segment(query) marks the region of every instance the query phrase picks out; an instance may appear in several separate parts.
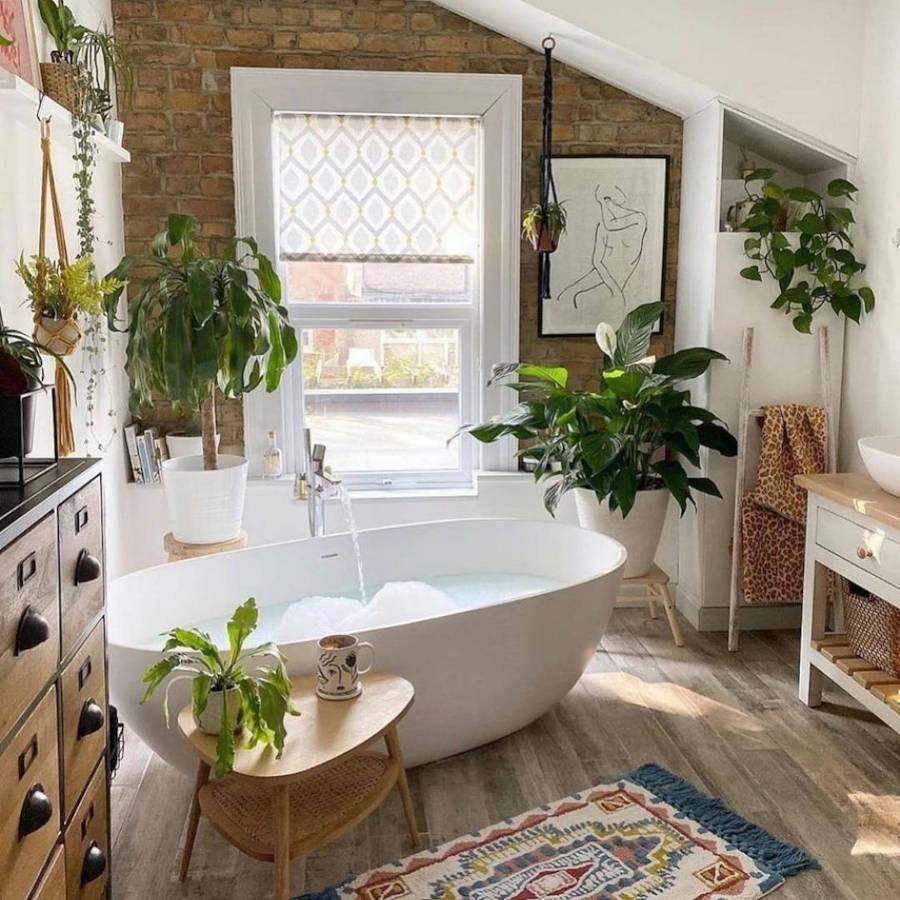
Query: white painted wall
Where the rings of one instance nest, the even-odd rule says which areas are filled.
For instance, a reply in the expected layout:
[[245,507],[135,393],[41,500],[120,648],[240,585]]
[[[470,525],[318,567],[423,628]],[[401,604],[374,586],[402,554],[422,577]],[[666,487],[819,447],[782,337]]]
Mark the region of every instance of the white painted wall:
[[[37,252],[42,158],[40,151],[38,126],[14,119],[5,122],[0,147],[0,170],[3,174],[2,209],[0,216],[0,298],[6,322],[30,334],[32,326],[30,307],[21,305],[25,299],[24,287],[15,272],[14,262],[23,251],[27,257]],[[123,233],[120,165],[98,157],[94,181],[97,240],[95,260],[99,272],[105,273],[117,263],[123,252]],[[71,259],[77,252],[76,213],[71,142],[67,144],[60,139],[54,146],[53,163],[65,223],[67,244]],[[118,422],[120,428],[127,396],[127,385],[123,374],[121,341],[112,340],[101,402],[110,402],[119,413]],[[121,493],[125,480],[123,455],[116,435],[104,466],[104,479],[108,515],[118,518]],[[110,21],[109,0],[70,0],[70,5],[78,20],[89,26]],[[49,428],[49,419],[40,416],[35,445],[42,451],[52,448],[52,433]],[[68,361],[78,384],[76,403],[84,403],[84,377],[79,374],[84,362],[79,352]],[[73,413],[76,441],[76,455],[84,455],[84,420],[80,404]],[[109,529],[108,557],[118,566],[119,547],[115,529]],[[36,30],[46,43],[39,56],[47,60],[52,46],[37,16]],[[48,231],[48,254],[56,253],[55,237]],[[45,368],[46,379],[52,381],[54,368],[52,363]],[[108,427],[101,422],[101,429],[108,434]]]
[[547,30],[559,38],[556,54],[562,60],[685,116],[695,113],[714,96],[724,97],[742,106],[787,123],[852,154],[858,147],[858,107],[861,88],[865,0],[676,0],[503,0],[438,0],[444,6],[535,47]]
[[900,54],[900,4],[894,0],[871,0],[866,38],[861,127],[861,147],[854,181],[860,189],[861,202],[857,214],[858,223],[854,235],[860,257],[869,264],[864,276],[876,292],[877,304],[874,314],[859,327],[847,326],[841,429],[840,468],[862,470],[855,442],[862,436],[900,432],[900,403],[897,398],[900,381],[900,305],[900,251],[890,243],[900,225]]

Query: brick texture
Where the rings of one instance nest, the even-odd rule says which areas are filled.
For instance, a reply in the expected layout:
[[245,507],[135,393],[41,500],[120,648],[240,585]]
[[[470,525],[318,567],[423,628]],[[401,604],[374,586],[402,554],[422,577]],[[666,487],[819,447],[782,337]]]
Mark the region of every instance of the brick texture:
[[[191,212],[203,222],[203,238],[212,246],[234,232],[229,67],[236,66],[519,74],[523,77],[523,209],[536,201],[541,131],[543,55],[428,2],[409,0],[286,0],[214,2],[112,0],[116,34],[124,43],[136,67],[137,92],[134,107],[124,113],[126,143],[133,157],[123,177],[126,253],[142,251],[168,211]],[[563,154],[669,154],[670,165],[664,298],[667,305],[665,334],[655,340],[655,352],[671,350],[674,318],[682,130],[680,118],[563,64],[555,65],[554,153]],[[592,338],[539,338],[538,330],[537,261],[529,246],[522,246],[520,356],[523,360],[567,365],[576,384],[584,384],[597,370],[598,352]],[[219,403],[223,451],[240,452],[244,442],[240,403]],[[164,428],[174,428],[177,420],[161,401],[151,418]]]

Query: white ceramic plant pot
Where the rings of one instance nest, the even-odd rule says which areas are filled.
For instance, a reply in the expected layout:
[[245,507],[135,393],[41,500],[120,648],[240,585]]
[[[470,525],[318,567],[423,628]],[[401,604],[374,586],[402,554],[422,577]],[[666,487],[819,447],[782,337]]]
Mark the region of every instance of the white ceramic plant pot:
[[[192,436],[182,434],[171,433],[166,436],[166,444],[170,458],[186,456],[202,455],[202,435]],[[216,447],[219,448],[220,434],[216,434]]]
[[610,511],[608,501],[599,502],[595,493],[587,489],[578,488],[574,491],[580,527],[605,534],[619,541],[625,548],[628,555],[623,574],[625,578],[640,576],[648,572],[653,563],[660,539],[669,499],[669,492],[665,490],[643,490],[637,492],[635,502],[627,517],[623,518],[620,510]]
[[194,712],[194,720],[200,730],[207,734],[218,735],[223,727],[223,698],[225,698],[224,705],[227,709],[227,722],[233,732],[241,726],[242,714],[241,694],[239,688],[233,687],[226,691],[218,690],[211,690],[208,695],[207,705],[202,714],[198,715]]
[[170,518],[172,533],[176,540],[194,544],[207,544],[233,540],[240,535],[249,462],[243,457],[232,455],[220,455],[218,461],[219,469],[207,471],[203,469],[203,457],[198,455],[172,458],[162,463],[162,477]]

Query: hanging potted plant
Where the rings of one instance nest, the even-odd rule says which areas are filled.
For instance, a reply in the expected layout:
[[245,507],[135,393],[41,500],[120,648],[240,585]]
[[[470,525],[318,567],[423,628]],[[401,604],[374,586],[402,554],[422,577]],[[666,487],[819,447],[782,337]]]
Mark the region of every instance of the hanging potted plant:
[[548,202],[546,208],[537,203],[529,209],[523,217],[522,228],[523,237],[529,241],[536,252],[554,252],[557,248],[560,237],[566,230],[567,215],[563,203]]
[[227,626],[229,647],[220,650],[208,634],[195,628],[175,628],[168,632],[162,658],[147,670],[143,677],[147,687],[142,703],[148,702],[162,684],[174,673],[166,686],[163,707],[167,726],[169,722],[168,695],[173,683],[185,679],[191,680],[193,717],[199,729],[207,734],[218,735],[215,774],[220,779],[233,767],[235,748],[235,733],[243,728],[250,734],[246,746],[251,748],[259,743],[274,747],[277,757],[281,756],[286,735],[284,716],[298,714],[291,701],[291,683],[286,671],[284,657],[272,642],[253,648],[245,648],[246,640],[257,627],[258,615],[255,599],[251,597],[235,611]]
[[674,497],[683,515],[694,491],[720,497],[718,487],[709,478],[689,476],[681,459],[699,469],[701,447],[729,456],[737,455],[736,440],[712,412],[691,403],[690,392],[681,384],[704,373],[712,361],[726,357],[708,348],[688,348],[660,358],[647,356],[653,326],[663,311],[663,303],[650,303],[636,308],[626,316],[618,331],[601,322],[596,334],[605,362],[595,390],[574,391],[567,386],[568,373],[565,368],[516,363],[495,365],[490,382],[504,384],[518,393],[522,401],[514,409],[483,424],[465,426],[460,430],[487,444],[509,435],[530,443],[516,455],[534,462],[536,481],[549,480],[543,502],[552,515],[564,494],[574,490],[580,526],[614,536],[629,552],[624,577],[647,574],[657,550],[669,497]]
[[[264,384],[269,393],[278,387],[285,369],[297,354],[297,338],[281,300],[281,284],[269,259],[260,253],[253,238],[230,239],[220,257],[202,255],[196,243],[197,221],[193,216],[170,214],[166,228],[152,240],[149,256],[136,260],[124,259],[112,275],[123,282],[135,262],[149,271],[130,303],[126,365],[132,382],[131,407],[136,414],[153,403],[154,394],[167,398],[179,414],[192,414],[199,408],[202,434],[202,455],[171,458],[162,463],[162,477],[175,539],[200,544],[233,540],[240,532],[248,465],[244,457],[217,453],[215,399],[217,388],[228,398],[238,398]],[[119,291],[108,299],[107,309],[113,326]]]
[[[29,454],[32,450],[37,396],[22,396],[41,387],[43,380],[43,363],[41,354],[50,352],[26,334],[5,325],[0,311],[0,459]],[[71,381],[72,376],[65,364],[60,360],[65,376]]]
[[55,45],[50,62],[40,64],[42,88],[46,95],[70,111],[75,110],[78,96],[78,81],[76,73],[76,46],[86,30],[76,22],[74,15],[63,0],[38,0],[38,7],[41,18]]

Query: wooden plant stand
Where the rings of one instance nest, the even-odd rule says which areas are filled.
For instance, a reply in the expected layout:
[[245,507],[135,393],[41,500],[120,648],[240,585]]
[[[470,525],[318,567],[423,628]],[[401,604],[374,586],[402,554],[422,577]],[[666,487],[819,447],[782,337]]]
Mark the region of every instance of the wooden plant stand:
[[[677,647],[684,647],[683,635],[669,588],[669,576],[654,564],[645,575],[622,579],[622,586],[643,586],[647,589],[644,595],[647,600],[651,618],[658,619],[658,612],[656,608],[656,601],[662,602],[674,642]],[[623,604],[639,597],[636,596],[618,596],[616,604]]]
[[[418,846],[418,830],[396,729],[414,700],[413,685],[397,675],[375,672],[366,674],[363,693],[354,700],[332,701],[319,699],[314,692],[314,676],[292,678],[292,698],[301,715],[286,718],[287,739],[280,759],[268,748],[246,749],[246,736],[238,736],[234,771],[221,780],[209,780],[216,757],[216,736],[204,734],[195,725],[190,704],[178,716],[179,729],[199,758],[199,763],[180,872],[183,881],[187,875],[201,812],[230,843],[251,857],[275,863],[275,899],[286,900],[290,897],[290,859],[326,845],[359,823],[381,804],[394,787],[398,788],[413,847]],[[387,754],[364,748],[380,737],[385,739]]]
[[172,562],[206,556],[241,549],[247,546],[248,536],[246,529],[242,529],[240,535],[233,540],[209,544],[194,544],[178,541],[171,532],[165,534],[163,540],[164,549],[168,557],[168,562]]

